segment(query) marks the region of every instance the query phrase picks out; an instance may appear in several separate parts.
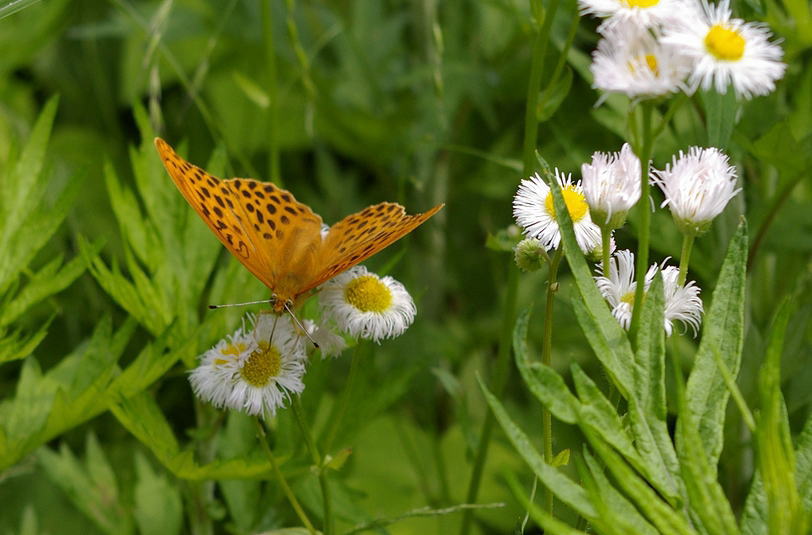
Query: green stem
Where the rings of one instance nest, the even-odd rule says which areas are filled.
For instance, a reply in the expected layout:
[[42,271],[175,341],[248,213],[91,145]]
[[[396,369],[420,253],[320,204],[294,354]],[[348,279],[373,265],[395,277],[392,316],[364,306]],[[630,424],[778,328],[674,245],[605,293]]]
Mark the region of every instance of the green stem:
[[636,151],[641,163],[641,198],[637,205],[640,212],[636,269],[636,277],[639,282],[636,286],[630,331],[633,345],[635,344],[637,328],[639,324],[645,287],[643,279],[648,267],[649,255],[650,222],[651,212],[649,202],[649,164],[653,147],[652,124],[652,105],[644,100],[640,105],[642,113],[642,137]]
[[[550,265],[546,298],[542,352],[542,363],[547,366],[552,366],[552,341],[554,296],[558,289],[557,275],[559,266],[563,255],[563,247],[558,247]],[[553,459],[553,444],[552,415],[545,406],[542,410],[544,453],[545,463],[552,464]],[[551,489],[545,487],[545,508],[548,513],[553,514],[553,495]]]
[[310,520],[298,501],[280,470],[273,454],[267,442],[267,436],[263,424],[258,416],[255,419],[259,441],[263,449],[271,464],[274,475],[287,498],[297,515],[311,535],[315,535],[316,531]]
[[[493,392],[499,399],[504,393],[510,368],[510,357],[512,334],[516,318],[516,314],[518,291],[518,270],[511,260],[508,277],[507,290],[503,307],[503,320],[494,378]],[[467,494],[466,503],[476,503],[490,440],[494,428],[495,420],[492,411],[488,411],[485,416],[482,432],[476,448],[474,464]],[[473,518],[473,511],[467,508],[463,515],[460,532],[461,535],[467,535],[470,531],[470,525]]]
[[536,33],[533,45],[530,75],[527,92],[527,102],[525,112],[523,155],[524,177],[528,176],[534,166],[538,132],[538,113],[541,78],[543,73],[545,57],[550,34],[551,25],[559,5],[559,0],[550,0],[550,4],[546,14],[541,5],[541,1],[531,1],[531,10],[534,16],[533,25]]
[[610,277],[611,237],[611,229],[601,226],[602,250],[602,261],[603,277]]
[[296,421],[299,426],[314,465],[317,469],[319,481],[322,493],[323,505],[323,531],[324,535],[332,535],[334,532],[332,513],[331,497],[325,469],[322,462],[322,458],[316,444],[310,427],[307,422],[298,396],[294,396],[291,404],[295,417]]
[[269,130],[268,134],[269,152],[269,164],[270,180],[281,187],[284,186],[280,173],[278,131],[278,80],[276,56],[274,45],[273,23],[271,13],[271,0],[266,0],[262,5],[263,32],[268,80],[269,110]]
[[690,256],[695,236],[686,234],[685,233],[683,241],[682,250],[680,258],[679,271],[678,284],[681,286],[685,284],[689,263]]

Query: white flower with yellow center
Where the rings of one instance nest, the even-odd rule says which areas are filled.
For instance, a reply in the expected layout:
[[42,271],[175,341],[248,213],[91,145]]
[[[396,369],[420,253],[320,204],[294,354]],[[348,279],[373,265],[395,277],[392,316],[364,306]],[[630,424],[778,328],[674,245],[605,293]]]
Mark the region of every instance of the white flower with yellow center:
[[606,19],[597,30],[602,33],[610,31],[617,25],[632,24],[637,27],[644,29],[661,24],[668,23],[683,14],[686,4],[680,0],[578,0],[580,12]]
[[701,316],[703,312],[703,304],[699,295],[700,289],[692,280],[683,285],[678,285],[679,269],[673,266],[669,266],[662,269],[665,306],[664,317],[666,336],[672,335],[673,321],[679,321],[692,329],[694,336],[696,336],[701,322]]
[[648,30],[638,28],[630,24],[618,24],[604,34],[593,54],[593,62],[590,67],[593,77],[593,87],[605,92],[623,93],[631,98],[660,96],[675,92],[683,88],[683,83],[690,70],[690,62],[677,48],[663,43]]
[[401,283],[389,276],[381,277],[368,271],[362,266],[356,266],[323,284],[319,296],[319,300],[326,317],[336,323],[340,329],[357,338],[370,339],[376,342],[386,338],[393,338],[402,334],[412,323],[416,314],[416,307],[410,295]]
[[[678,321],[691,328],[696,336],[704,306],[699,296],[700,290],[693,280],[684,285],[678,285],[679,268],[666,266],[664,261],[660,266],[654,264],[648,270],[644,279],[644,291],[647,292],[657,273],[662,273],[664,297],[664,322],[663,327],[668,337],[673,333],[673,322]],[[602,267],[598,266],[597,271],[602,274],[595,277],[597,287],[612,308],[612,314],[624,329],[628,330],[631,322],[634,304],[634,299],[637,283],[635,277],[634,254],[627,250],[620,250],[610,260],[610,272],[608,276],[602,273]]]
[[661,206],[668,206],[677,225],[683,233],[690,235],[698,235],[707,231],[713,219],[723,211],[727,204],[741,189],[736,187],[737,183],[736,170],[730,163],[726,155],[716,148],[691,147],[686,155],[681,151],[663,171],[653,170],[653,182],[658,185],[665,195],[665,200]]
[[[513,214],[517,223],[528,237],[536,238],[546,250],[557,248],[560,242],[560,229],[556,220],[552,193],[549,187],[539,175],[535,174],[528,179],[522,180],[513,201]],[[600,246],[601,240],[600,230],[592,221],[580,181],[573,183],[570,175],[565,176],[556,169],[555,177],[561,187],[564,200],[571,219],[578,244],[586,255]]]
[[622,227],[629,210],[641,197],[641,162],[632,151],[630,145],[626,142],[622,147],[620,152],[610,154],[597,152],[593,154],[591,164],[582,164],[582,179],[584,195],[594,222],[600,226],[611,229]]
[[[637,283],[635,277],[634,254],[628,250],[619,250],[610,259],[609,275],[604,274],[600,264],[596,270],[602,274],[595,277],[597,287],[612,308],[612,314],[624,329],[628,330],[631,322]],[[657,271],[657,266],[653,265],[646,274],[644,291],[648,289]]]
[[322,323],[306,319],[302,322],[304,327],[307,331],[307,336],[300,332],[297,327],[297,332],[300,336],[300,342],[304,345],[305,351],[313,346],[313,342],[317,343],[323,359],[329,357],[338,357],[347,346],[346,342],[343,337],[337,334],[326,325]]
[[201,363],[191,374],[190,381],[196,395],[219,408],[227,407],[254,415],[274,415],[277,408],[283,406],[290,394],[300,394],[305,387],[301,379],[304,373],[304,354],[288,317],[261,313],[257,319],[251,318],[255,325],[252,333],[246,334],[243,327],[225,340],[221,341],[201,357]]
[[663,42],[679,48],[691,61],[693,65],[689,83],[693,91],[700,86],[705,90],[713,86],[718,93],[725,93],[731,83],[737,95],[746,98],[768,94],[774,90],[776,81],[782,77],[786,67],[781,61],[783,52],[780,46],[770,41],[771,34],[765,26],[733,18],[728,0],[722,0],[717,6],[702,0],[702,8],[692,16],[687,16],[664,28]]

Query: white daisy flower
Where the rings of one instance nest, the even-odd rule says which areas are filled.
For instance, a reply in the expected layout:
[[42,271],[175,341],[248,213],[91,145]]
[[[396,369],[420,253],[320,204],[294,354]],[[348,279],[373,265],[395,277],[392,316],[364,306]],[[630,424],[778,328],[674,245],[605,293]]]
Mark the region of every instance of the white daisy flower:
[[669,23],[682,15],[686,5],[682,0],[579,0],[578,4],[582,14],[592,15],[607,19],[598,27],[599,32],[604,33],[611,30],[618,25],[633,25],[639,28],[645,29],[661,24]]
[[689,235],[700,235],[708,229],[713,219],[721,213],[727,204],[742,188],[736,188],[737,179],[735,167],[731,166],[727,156],[717,148],[709,148],[691,147],[686,155],[681,151],[663,171],[653,170],[653,182],[658,185],[665,195],[665,200],[660,206],[668,205],[675,221],[682,232]]
[[771,34],[766,26],[733,18],[728,0],[722,0],[717,6],[702,0],[701,9],[695,15],[683,17],[664,28],[663,42],[679,48],[693,63],[689,84],[692,91],[699,87],[707,89],[713,86],[718,93],[725,93],[731,83],[737,95],[746,98],[767,94],[774,90],[776,80],[782,78],[786,65],[780,61],[784,52],[778,44],[769,41]]
[[663,43],[648,30],[638,28],[628,24],[618,24],[604,34],[593,54],[593,62],[590,67],[593,77],[593,87],[606,92],[624,93],[631,98],[660,96],[675,92],[683,88],[683,82],[690,71],[690,62],[677,48]]
[[[522,227],[526,236],[538,239],[544,248],[548,250],[557,248],[560,242],[559,226],[556,220],[552,193],[549,187],[539,175],[535,174],[528,179],[522,180],[513,201],[513,214],[518,225]],[[592,221],[580,181],[573,183],[570,175],[564,175],[555,168],[555,177],[561,187],[564,200],[573,223],[574,230],[578,244],[584,253],[588,254],[601,244],[600,230]]]
[[389,276],[381,277],[368,271],[362,266],[356,266],[325,283],[321,288],[319,300],[326,317],[336,323],[340,329],[357,338],[370,339],[379,343],[381,339],[398,337],[412,324],[416,313],[416,307],[410,295],[402,284]]
[[304,373],[304,354],[298,342],[298,337],[292,328],[289,318],[272,314],[260,314],[258,318],[248,316],[255,325],[252,333],[246,334],[243,326],[226,340],[221,341],[201,357],[201,364],[191,374],[190,381],[196,395],[219,408],[227,407],[254,415],[274,415],[277,408],[283,406],[290,394],[300,394],[305,387],[301,379]]
[[[683,286],[678,284],[679,269],[672,266],[666,266],[664,261],[660,266],[654,264],[648,270],[644,279],[644,291],[647,292],[657,273],[662,273],[665,306],[663,327],[668,337],[673,333],[673,322],[678,321],[691,328],[696,336],[703,311],[703,305],[699,296],[700,288],[692,280]],[[601,275],[595,277],[597,287],[612,308],[612,314],[624,329],[628,330],[631,323],[637,282],[635,277],[634,254],[627,250],[620,250],[610,260],[610,272],[608,277],[603,274],[600,266],[596,269]]]
[[703,304],[699,295],[700,289],[692,280],[683,285],[678,285],[679,269],[673,266],[663,267],[661,271],[663,277],[665,306],[664,317],[666,336],[672,335],[673,321],[679,321],[691,328],[695,337],[698,331],[703,311]]
[[629,210],[641,197],[641,162],[632,151],[630,146],[627,142],[622,147],[620,152],[610,154],[597,152],[593,154],[591,163],[582,165],[582,179],[584,195],[593,219],[598,225],[614,229],[622,226]]
[[[619,250],[609,260],[609,275],[604,274],[601,264],[596,270],[602,274],[595,277],[597,287],[612,308],[612,314],[624,329],[628,330],[631,323],[636,287],[635,275],[634,254],[628,250]],[[644,283],[644,290],[648,289],[657,271],[657,266],[653,265],[646,273]]]
[[304,327],[307,331],[307,336],[300,332],[300,340],[306,350],[312,346],[311,338],[318,345],[322,358],[331,357],[337,357],[348,347],[343,337],[337,334],[325,324],[306,319],[302,322]]

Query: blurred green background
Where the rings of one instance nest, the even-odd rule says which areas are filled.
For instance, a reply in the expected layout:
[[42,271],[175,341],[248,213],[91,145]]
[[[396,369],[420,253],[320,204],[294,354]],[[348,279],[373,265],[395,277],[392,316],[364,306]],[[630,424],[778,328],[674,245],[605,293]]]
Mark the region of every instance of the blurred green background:
[[[368,352],[353,417],[335,445],[353,448],[349,461],[335,476],[343,528],[424,506],[445,507],[465,501],[472,454],[486,410],[474,374],[489,378],[497,347],[510,254],[486,247],[486,240],[511,224],[511,200],[520,178],[524,111],[533,30],[527,3],[518,0],[440,1],[43,0],[0,15],[0,169],[10,170],[50,97],[59,97],[51,138],[42,161],[45,187],[39,208],[47,209],[69,192],[71,205],[62,224],[5,292],[10,295],[53,257],[91,258],[97,250],[103,266],[122,266],[124,280],[132,276],[130,257],[151,277],[174,252],[163,239],[149,247],[162,249],[148,259],[129,232],[161,221],[150,214],[152,197],[172,206],[174,221],[196,237],[183,255],[209,255],[157,285],[184,295],[191,308],[169,312],[161,329],[135,314],[99,282],[102,266],[85,272],[65,289],[27,309],[9,329],[34,334],[48,321],[47,333],[31,356],[45,372],[86,343],[101,324],[133,330],[119,352],[125,364],[170,329],[171,346],[185,345],[179,363],[146,387],[181,442],[196,444],[218,414],[196,406],[184,372],[193,357],[239,325],[239,312],[204,312],[208,302],[264,298],[268,292],[228,256],[177,193],[150,148],[152,133],[163,136],[191,161],[226,176],[275,177],[330,223],[379,200],[398,201],[413,213],[445,201],[446,208],[416,232],[366,263],[373,271],[388,272],[405,283],[418,304],[418,320],[404,336]],[[709,297],[724,250],[741,214],[748,219],[752,244],[746,342],[740,386],[751,400],[767,326],[779,302],[788,294],[802,297],[784,350],[784,391],[792,422],[801,425],[812,400],[812,367],[806,366],[810,345],[811,192],[807,171],[812,163],[812,75],[808,21],[794,20],[781,5],[753,0],[735,6],[743,16],[768,20],[786,50],[789,69],[775,94],[744,103],[719,139],[739,168],[744,191],[696,245],[690,275]],[[49,533],[116,533],[127,524],[106,524],[98,516],[124,517],[150,508],[141,496],[147,482],[206,511],[220,532],[248,533],[297,523],[277,492],[254,481],[239,492],[216,485],[201,489],[172,473],[108,411],[47,439],[51,451],[67,447],[93,470],[95,439],[116,475],[115,491],[87,497],[44,454],[28,453],[0,474],[0,534],[29,528]],[[597,21],[577,18],[575,2],[566,1],[557,12],[545,65],[545,81],[563,61],[540,111],[539,151],[549,162],[574,175],[595,150],[618,151],[625,135],[627,101],[613,96],[598,108],[588,69]],[[524,515],[501,479],[505,470],[517,472],[529,488],[531,478],[499,432],[491,448],[479,502],[504,502],[506,507],[478,512],[476,528],[484,533],[509,533]],[[576,360],[598,379],[602,375],[571,313],[566,273],[556,305],[554,363],[563,371]],[[678,150],[707,143],[707,99],[698,96],[682,108],[657,145],[654,161],[660,168]],[[731,410],[720,477],[734,505],[740,507],[753,469],[748,437],[736,412]],[[347,377],[350,351],[337,360],[312,364],[302,401],[320,429]],[[514,376],[503,401],[526,430],[540,434],[540,410]],[[667,213],[658,210],[653,216],[653,260],[679,255],[680,238]],[[292,475],[304,503],[318,509],[304,457],[292,436],[278,438],[283,451],[294,452]],[[459,513],[435,518],[404,520],[389,528],[391,533],[448,533],[458,529]],[[25,364],[17,359],[0,366],[0,414],[8,415]],[[520,306],[543,302],[544,272],[521,275]],[[110,202],[117,187],[132,192],[143,211],[123,219]],[[556,450],[581,447],[577,431],[558,425]],[[634,220],[616,236],[619,248],[634,248]],[[573,27],[575,42],[563,59],[560,51]],[[243,513],[228,492],[258,509]],[[150,166],[147,181],[139,180],[134,165]],[[277,429],[296,431],[283,414]],[[531,324],[531,336],[538,342],[541,324]],[[211,446],[228,458],[228,443]],[[234,416],[228,429],[246,425]],[[687,334],[677,344],[695,344]]]

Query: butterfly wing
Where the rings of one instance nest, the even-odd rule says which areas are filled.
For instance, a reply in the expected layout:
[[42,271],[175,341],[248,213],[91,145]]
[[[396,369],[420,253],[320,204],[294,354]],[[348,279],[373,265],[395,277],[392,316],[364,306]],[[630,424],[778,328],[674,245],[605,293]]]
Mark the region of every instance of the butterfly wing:
[[162,161],[173,181],[185,198],[226,248],[253,274],[268,287],[283,301],[300,293],[301,281],[311,280],[316,264],[316,257],[321,241],[321,218],[305,205],[297,201],[291,193],[272,184],[244,178],[221,180],[183,159],[163,139],[155,138],[155,144]]
[[396,203],[384,202],[366,208],[359,212],[348,216],[332,226],[322,244],[322,250],[319,254],[320,262],[313,279],[307,286],[306,291],[319,285],[349,268],[372,256],[407,234],[427,220],[440,210],[445,204],[437,205],[425,213],[410,215],[406,214],[404,207]]

